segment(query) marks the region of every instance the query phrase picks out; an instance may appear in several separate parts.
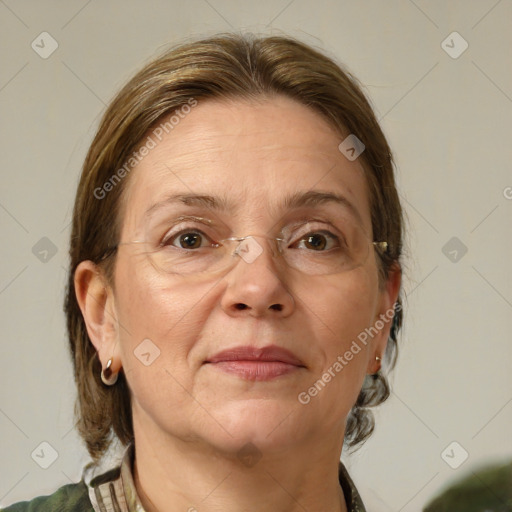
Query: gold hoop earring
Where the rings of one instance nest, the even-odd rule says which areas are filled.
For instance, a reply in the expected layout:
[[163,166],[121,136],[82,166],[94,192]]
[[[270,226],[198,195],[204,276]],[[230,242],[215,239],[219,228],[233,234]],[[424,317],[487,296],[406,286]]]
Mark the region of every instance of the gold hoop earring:
[[113,358],[110,358],[107,363],[105,369],[102,369],[101,374],[101,379],[104,384],[108,386],[113,386],[117,381],[118,377],[118,373],[112,374],[111,366],[112,364]]

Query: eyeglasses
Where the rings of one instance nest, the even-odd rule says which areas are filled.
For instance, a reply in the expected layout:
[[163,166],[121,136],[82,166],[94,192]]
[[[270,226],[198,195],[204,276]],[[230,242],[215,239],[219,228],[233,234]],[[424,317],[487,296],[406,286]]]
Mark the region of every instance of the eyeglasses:
[[[109,253],[116,251],[120,246],[129,246],[136,247],[139,255],[146,257],[158,271],[167,274],[208,276],[227,271],[242,259],[248,264],[255,262],[264,251],[264,246],[268,245],[274,258],[292,268],[309,275],[325,275],[346,272],[363,265],[367,260],[371,246],[381,252],[387,251],[388,246],[387,242],[371,242],[361,227],[354,223],[345,229],[343,233],[312,227],[317,222],[307,222],[300,225],[300,235],[296,236],[297,229],[288,228],[282,231],[281,237],[275,238],[264,235],[250,235],[242,237],[230,237],[214,241],[201,230],[194,228],[187,228],[164,238],[161,242],[140,241],[122,242],[109,249]],[[110,254],[106,253],[105,258]]]

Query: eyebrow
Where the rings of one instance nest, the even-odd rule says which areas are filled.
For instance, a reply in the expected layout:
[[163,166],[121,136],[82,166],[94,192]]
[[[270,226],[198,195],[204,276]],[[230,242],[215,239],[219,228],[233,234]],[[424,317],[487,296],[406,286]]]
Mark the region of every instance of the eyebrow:
[[[334,203],[342,206],[347,209],[362,223],[362,217],[357,209],[345,196],[335,193],[323,191],[309,191],[307,192],[298,192],[290,195],[285,198],[282,203],[282,209],[297,209],[303,207],[314,207],[323,204]],[[217,211],[231,213],[235,210],[234,205],[232,204],[223,197],[219,197],[203,194],[173,194],[154,204],[145,212],[145,217],[150,217],[158,210],[165,206],[177,203],[181,203],[187,206],[191,206],[201,207]]]

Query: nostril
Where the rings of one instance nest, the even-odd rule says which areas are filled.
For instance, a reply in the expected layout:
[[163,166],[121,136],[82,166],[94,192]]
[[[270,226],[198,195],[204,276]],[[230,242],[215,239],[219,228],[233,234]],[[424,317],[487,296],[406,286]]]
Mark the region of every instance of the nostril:
[[282,311],[283,307],[283,305],[281,304],[275,304],[271,306],[271,308],[276,310],[278,311]]
[[246,305],[242,303],[239,303],[235,305],[236,309],[241,310],[243,310],[247,308],[247,305]]

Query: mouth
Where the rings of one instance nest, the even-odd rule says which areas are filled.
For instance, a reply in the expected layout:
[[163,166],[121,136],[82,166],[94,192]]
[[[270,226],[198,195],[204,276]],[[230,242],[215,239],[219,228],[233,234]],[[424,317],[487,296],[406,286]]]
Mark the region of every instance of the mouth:
[[261,348],[249,346],[242,346],[236,347],[222,351],[207,359],[204,364],[209,364],[213,367],[219,370],[227,373],[234,374],[244,379],[257,381],[268,380],[284,375],[290,374],[298,371],[302,368],[306,367],[301,360],[288,350],[274,345],[271,345]]

